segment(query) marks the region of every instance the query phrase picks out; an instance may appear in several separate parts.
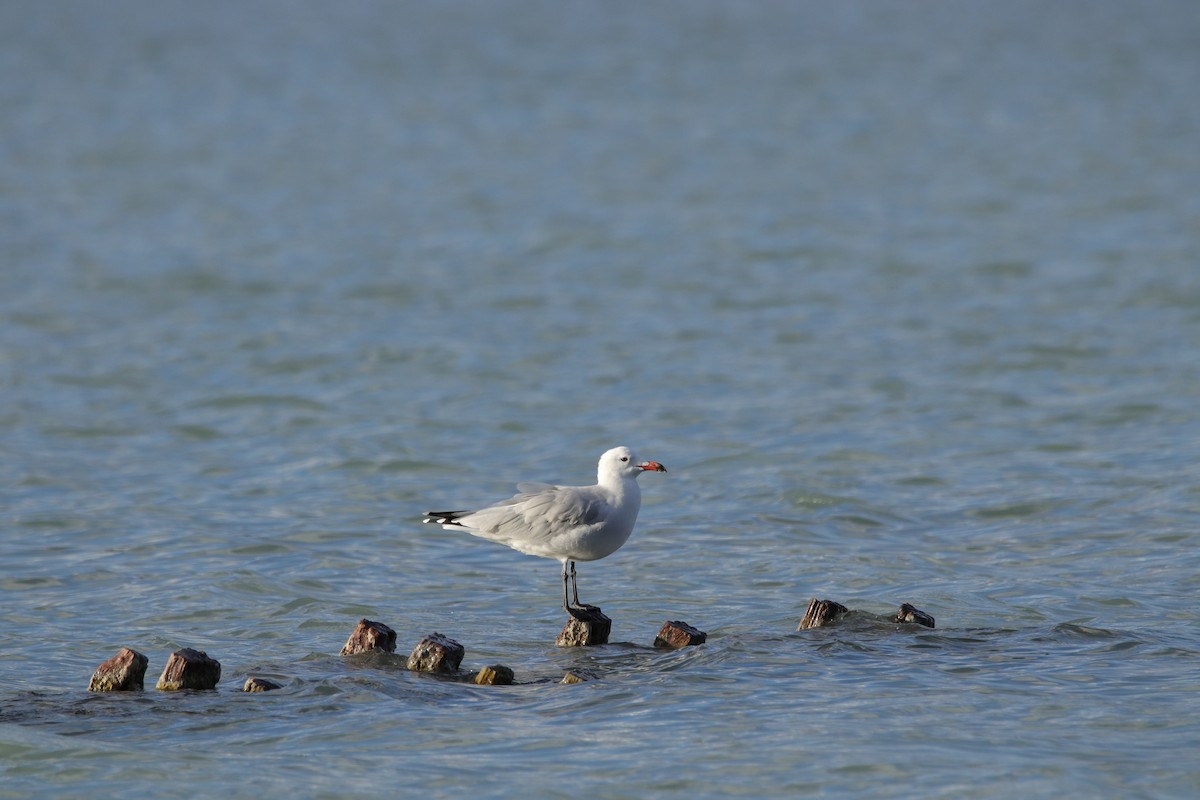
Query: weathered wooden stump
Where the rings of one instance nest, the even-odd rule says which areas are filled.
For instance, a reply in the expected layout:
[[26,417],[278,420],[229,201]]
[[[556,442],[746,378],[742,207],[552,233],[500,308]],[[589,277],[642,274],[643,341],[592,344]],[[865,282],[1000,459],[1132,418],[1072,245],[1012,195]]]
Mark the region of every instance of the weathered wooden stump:
[[706,633],[681,621],[667,621],[659,631],[653,645],[660,648],[679,649],[684,647],[698,645],[706,641]]
[[245,682],[243,689],[244,692],[263,692],[270,691],[282,688],[280,684],[274,682],[263,678],[253,677],[249,677]]
[[478,685],[512,685],[514,682],[514,671],[509,667],[502,665],[493,665],[484,668],[475,675],[473,682]]
[[560,683],[565,684],[576,684],[596,679],[597,675],[592,671],[581,669],[573,669],[566,672]]
[[395,651],[397,636],[395,631],[383,623],[368,620],[364,618],[360,620],[341,651],[340,655],[347,656],[365,652],[376,651],[391,653]]
[[915,623],[930,628],[935,628],[935,621],[932,616],[922,611],[907,603],[903,603],[892,620],[897,623]]
[[144,655],[124,646],[116,655],[99,665],[89,682],[88,691],[95,692],[124,691],[142,691],[144,687],[144,677],[148,664],[148,658]]
[[556,642],[558,647],[571,647],[607,644],[611,629],[611,619],[604,615],[598,606],[584,606],[571,609],[569,619],[560,633]]
[[821,627],[832,623],[848,613],[848,609],[840,604],[830,600],[820,600],[815,598],[810,601],[809,606],[797,629],[798,631],[813,628]]
[[423,638],[416,646],[408,659],[407,666],[409,670],[442,673],[451,673],[458,669],[465,653],[464,647],[456,641],[439,633],[435,632]]
[[220,663],[203,652],[188,648],[184,648],[172,653],[157,684],[157,689],[163,691],[192,690],[210,690],[215,688],[220,679],[221,669]]

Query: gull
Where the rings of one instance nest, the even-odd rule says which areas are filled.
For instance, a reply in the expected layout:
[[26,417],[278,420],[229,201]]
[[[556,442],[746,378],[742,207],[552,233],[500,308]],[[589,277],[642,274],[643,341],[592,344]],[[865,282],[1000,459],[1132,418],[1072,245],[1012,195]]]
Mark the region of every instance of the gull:
[[[541,483],[518,483],[518,493],[510,499],[473,511],[427,512],[424,522],[439,524],[445,529],[461,531],[504,544],[524,554],[559,560],[562,564],[563,606],[567,612],[595,607],[580,604],[577,589],[575,562],[597,560],[612,554],[628,540],[633,530],[640,507],[641,493],[636,478],[645,471],[667,472],[659,462],[640,460],[633,450],[622,445],[606,451],[599,459],[596,486],[559,486]],[[568,602],[568,580],[571,586],[571,602]]]

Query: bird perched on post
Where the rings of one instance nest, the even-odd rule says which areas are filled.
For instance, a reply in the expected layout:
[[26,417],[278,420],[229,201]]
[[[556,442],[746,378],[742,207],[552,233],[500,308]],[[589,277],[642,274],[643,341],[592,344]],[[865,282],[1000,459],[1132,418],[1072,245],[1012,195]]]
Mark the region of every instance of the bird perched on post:
[[[508,500],[474,511],[427,512],[424,522],[439,524],[448,530],[463,530],[474,535],[504,544],[522,553],[559,560],[562,564],[564,610],[591,608],[578,602],[575,562],[596,560],[612,554],[630,538],[640,509],[641,493],[636,478],[645,471],[667,472],[659,462],[641,460],[630,448],[622,446],[608,450],[599,458],[596,484],[592,486],[559,486],[540,483],[519,483],[518,494]],[[568,581],[571,594],[568,600]]]

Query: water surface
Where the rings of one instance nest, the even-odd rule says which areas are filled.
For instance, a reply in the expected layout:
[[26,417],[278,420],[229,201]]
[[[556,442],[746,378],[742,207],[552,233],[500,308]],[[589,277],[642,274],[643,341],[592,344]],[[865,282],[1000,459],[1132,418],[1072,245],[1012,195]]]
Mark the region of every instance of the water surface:
[[[1189,2],[1122,3],[612,4],[520,3],[188,4],[8,2],[0,19],[0,796],[347,796],[403,791],[428,796],[628,796],[1189,797],[1200,791],[1198,568],[1200,397],[1199,15]],[[639,530],[616,556],[580,567],[581,593],[615,620],[611,646],[558,650],[558,565],[419,524],[426,508],[470,506],[504,497],[518,480],[590,483],[600,451],[626,443],[671,469],[645,478]],[[152,684],[174,648],[201,648],[224,664],[216,693],[88,695],[90,672],[124,644],[149,655]],[[521,685],[478,688],[406,672],[402,655],[433,630],[464,643],[469,667],[508,663]],[[361,616],[397,629],[400,658],[341,659],[336,653]],[[836,628],[794,632],[810,597],[833,598],[859,612]],[[672,653],[647,647],[665,619],[682,619],[708,632],[706,645]],[[937,617],[934,631],[879,622],[905,600]],[[251,673],[285,684],[266,696],[236,691]],[[569,669],[590,668],[599,679],[571,687],[556,682]]]

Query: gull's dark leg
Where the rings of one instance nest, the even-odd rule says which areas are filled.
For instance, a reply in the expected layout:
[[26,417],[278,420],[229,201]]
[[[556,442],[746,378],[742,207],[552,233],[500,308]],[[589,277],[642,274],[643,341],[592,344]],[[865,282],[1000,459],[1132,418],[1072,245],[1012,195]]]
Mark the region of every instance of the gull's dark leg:
[[562,564],[563,600],[563,609],[570,612],[570,606],[568,600],[568,563],[565,559]]
[[570,577],[572,586],[573,604],[577,608],[582,606],[578,597],[576,571],[575,568],[575,561],[570,561]]

